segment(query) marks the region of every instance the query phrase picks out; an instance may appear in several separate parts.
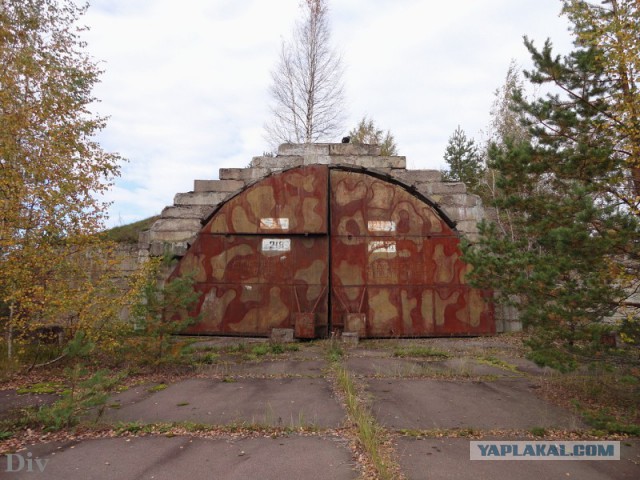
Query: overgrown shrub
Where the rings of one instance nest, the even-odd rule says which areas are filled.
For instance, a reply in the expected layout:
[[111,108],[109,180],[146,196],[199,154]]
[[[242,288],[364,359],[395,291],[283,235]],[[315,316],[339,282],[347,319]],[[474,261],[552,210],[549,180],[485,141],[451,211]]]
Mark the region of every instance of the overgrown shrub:
[[164,258],[150,260],[142,273],[138,297],[132,308],[132,318],[135,334],[129,343],[136,347],[136,353],[140,355],[149,355],[148,360],[156,364],[168,359],[176,359],[181,355],[182,345],[171,343],[171,335],[182,331],[187,327],[199,320],[199,316],[190,316],[191,310],[200,296],[194,289],[194,280],[192,274],[184,274],[164,282],[162,278],[172,266],[172,260],[166,256]]

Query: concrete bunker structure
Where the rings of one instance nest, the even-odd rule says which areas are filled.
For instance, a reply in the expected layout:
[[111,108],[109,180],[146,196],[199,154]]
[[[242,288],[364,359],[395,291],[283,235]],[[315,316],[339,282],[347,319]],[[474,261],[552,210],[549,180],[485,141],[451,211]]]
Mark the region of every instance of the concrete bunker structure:
[[273,329],[293,329],[297,338],[322,338],[334,331],[355,332],[360,338],[474,335],[495,333],[496,325],[490,291],[476,290],[465,282],[468,266],[462,262],[459,244],[462,234],[474,239],[477,222],[485,215],[478,196],[467,194],[464,184],[441,182],[438,170],[407,170],[405,157],[381,157],[377,146],[346,144],[283,144],[275,157],[255,157],[248,169],[220,169],[220,180],[195,180],[194,192],[177,194],[173,206],[165,208],[160,219],[141,238],[142,245],[154,256],[168,248],[181,259],[169,278],[188,273],[193,274],[200,297],[193,314],[202,318],[185,333],[199,334],[269,336]]

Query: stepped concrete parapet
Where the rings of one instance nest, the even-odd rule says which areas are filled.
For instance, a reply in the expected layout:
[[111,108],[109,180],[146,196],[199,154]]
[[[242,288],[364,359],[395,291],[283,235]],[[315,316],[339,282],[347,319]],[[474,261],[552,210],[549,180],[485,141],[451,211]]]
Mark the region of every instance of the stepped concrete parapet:
[[478,236],[477,223],[487,217],[479,196],[468,193],[464,182],[442,182],[440,170],[406,169],[406,156],[382,156],[378,145],[316,143],[312,144],[282,144],[276,156],[255,156],[247,168],[220,168],[218,179],[195,179],[193,192],[176,193],[173,204],[165,207],[160,217],[149,230],[140,236],[140,248],[152,255],[161,255],[167,252],[180,256],[184,254],[206,220],[218,206],[251,184],[285,169],[314,164],[334,166],[342,165],[351,166],[385,175],[425,196],[438,205],[456,224],[457,230],[472,241]]

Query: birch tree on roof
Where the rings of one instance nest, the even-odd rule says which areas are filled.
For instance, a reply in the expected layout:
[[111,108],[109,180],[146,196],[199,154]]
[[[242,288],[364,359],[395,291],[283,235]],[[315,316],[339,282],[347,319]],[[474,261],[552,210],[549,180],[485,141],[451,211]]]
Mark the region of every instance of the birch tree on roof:
[[331,46],[327,2],[323,0],[304,0],[301,4],[302,16],[296,24],[291,42],[283,41],[277,65],[272,72],[272,84],[270,88],[272,118],[265,126],[265,137],[274,148],[281,143],[311,143],[325,140],[333,140],[340,135],[344,119],[344,90],[342,78],[343,69],[340,57]]

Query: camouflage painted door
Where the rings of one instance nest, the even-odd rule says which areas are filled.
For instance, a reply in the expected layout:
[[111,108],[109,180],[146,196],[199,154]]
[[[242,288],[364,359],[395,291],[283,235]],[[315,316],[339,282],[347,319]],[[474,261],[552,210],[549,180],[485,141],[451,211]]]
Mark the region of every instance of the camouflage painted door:
[[246,189],[219,208],[200,232],[196,241],[182,259],[173,275],[192,272],[201,298],[192,314],[201,316],[201,320],[188,329],[187,333],[246,335],[269,335],[272,328],[294,328],[297,337],[310,338],[327,335],[331,330],[357,331],[363,337],[466,335],[494,332],[493,309],[482,297],[491,293],[472,289],[464,281],[466,266],[460,259],[459,238],[446,216],[427,199],[381,175],[348,168],[314,165],[296,168],[270,176]]
[[331,284],[331,318],[333,327],[360,333],[360,337],[396,337],[481,334],[494,332],[493,309],[482,297],[489,293],[470,288],[465,282],[464,276],[467,266],[460,260],[459,237],[450,221],[428,200],[383,177],[345,169],[334,169],[330,174]]
[[174,275],[190,272],[195,275],[196,287],[201,294],[193,315],[200,315],[201,321],[187,329],[186,334],[269,335],[272,328],[291,328],[299,317],[300,327],[307,327],[298,332],[301,337],[325,336],[328,329],[327,299],[328,295],[328,212],[327,207],[328,171],[325,166],[310,166],[270,176],[248,188],[227,202],[211,217],[187,253],[181,260]]

